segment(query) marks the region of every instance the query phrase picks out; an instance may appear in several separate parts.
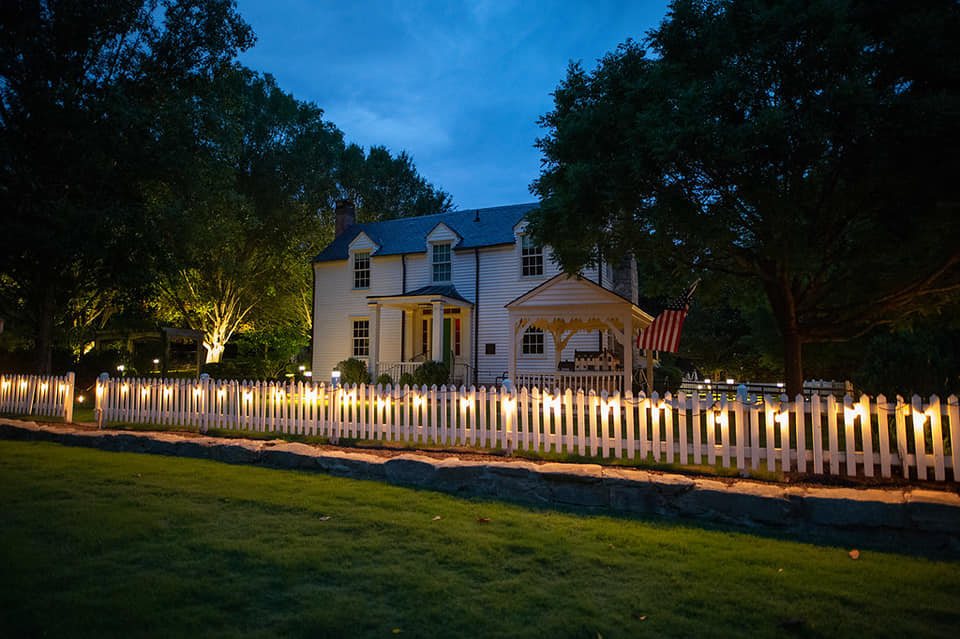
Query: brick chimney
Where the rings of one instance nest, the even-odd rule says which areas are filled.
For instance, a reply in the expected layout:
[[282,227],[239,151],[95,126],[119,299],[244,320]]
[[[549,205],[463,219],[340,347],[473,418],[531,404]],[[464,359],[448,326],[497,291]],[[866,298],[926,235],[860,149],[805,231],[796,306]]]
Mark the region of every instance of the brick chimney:
[[349,200],[340,200],[336,202],[335,211],[335,237],[339,236],[351,226],[355,223],[355,209],[353,203]]
[[[613,267],[611,290],[622,297],[631,301],[635,306],[638,302],[638,278],[637,263],[633,252],[628,252],[621,259],[619,263]],[[608,349],[615,353],[624,362],[623,347],[613,336],[608,334]],[[635,346],[636,333],[628,340],[633,346],[634,351],[633,360],[635,368],[639,362],[639,352]]]
[[638,303],[638,280],[637,263],[633,253],[629,252],[622,257],[619,263],[613,268],[613,274],[612,291],[629,300],[635,305]]

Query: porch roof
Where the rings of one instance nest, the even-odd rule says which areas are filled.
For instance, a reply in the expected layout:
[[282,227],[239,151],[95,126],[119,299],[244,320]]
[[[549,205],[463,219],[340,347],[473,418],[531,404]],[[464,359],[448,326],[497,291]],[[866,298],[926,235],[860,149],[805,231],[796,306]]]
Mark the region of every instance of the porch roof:
[[430,285],[401,294],[395,295],[367,296],[368,301],[372,303],[378,303],[385,306],[406,307],[423,303],[429,303],[435,300],[440,300],[451,306],[473,308],[474,304],[462,296],[453,285]]
[[577,275],[559,274],[546,282],[511,301],[506,306],[512,319],[524,321],[527,325],[548,330],[564,330],[569,331],[600,330],[609,329],[612,321],[620,331],[624,330],[624,320],[629,316],[632,329],[644,329],[652,323],[653,318],[629,300],[592,281]]

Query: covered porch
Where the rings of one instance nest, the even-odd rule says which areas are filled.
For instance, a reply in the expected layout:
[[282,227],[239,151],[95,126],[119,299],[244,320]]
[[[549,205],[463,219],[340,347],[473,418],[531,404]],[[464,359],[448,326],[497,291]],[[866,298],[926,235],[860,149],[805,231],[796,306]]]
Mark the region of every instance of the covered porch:
[[[614,392],[631,389],[634,368],[642,362],[635,352],[636,332],[649,326],[654,319],[630,301],[583,277],[560,274],[509,303],[507,307],[511,326],[510,339],[509,377],[517,387],[538,386],[545,388],[577,389]],[[554,360],[550,370],[525,370],[518,356],[526,335],[533,328],[552,338]],[[575,333],[603,331],[606,338],[596,351],[571,351],[567,347]]]
[[[453,286],[428,286],[401,295],[368,297],[370,339],[368,368],[372,377],[387,373],[396,384],[403,373],[412,373],[425,361],[445,362],[450,371],[451,381],[458,384],[472,384],[473,368],[470,356],[474,304],[460,295]],[[383,308],[399,310],[402,314],[400,334],[385,334],[380,319]],[[400,359],[381,359],[381,346],[388,340],[399,341]]]

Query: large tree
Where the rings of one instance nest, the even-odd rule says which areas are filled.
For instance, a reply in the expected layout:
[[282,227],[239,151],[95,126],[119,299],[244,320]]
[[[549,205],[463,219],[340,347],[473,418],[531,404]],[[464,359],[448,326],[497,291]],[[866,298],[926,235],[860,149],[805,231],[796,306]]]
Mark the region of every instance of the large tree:
[[154,262],[163,256],[156,248],[159,209],[149,207],[152,192],[170,168],[190,163],[192,129],[178,125],[188,120],[210,78],[253,42],[252,33],[236,12],[233,0],[28,0],[0,3],[0,249],[0,311],[34,343],[39,371],[50,371],[50,355],[57,331],[83,319],[91,304],[111,299],[111,291],[130,291],[145,282]]
[[216,99],[206,106],[196,126],[205,142],[199,150],[199,167],[182,175],[177,188],[159,203],[185,212],[182,223],[168,234],[174,267],[161,272],[157,282],[159,315],[203,331],[208,362],[219,362],[227,342],[238,329],[292,327],[309,336],[309,260],[332,236],[317,212],[328,207],[338,193],[334,175],[344,147],[341,131],[322,118],[323,111],[282,91],[271,76],[261,76],[241,67],[225,71],[216,81]]
[[351,144],[344,149],[338,173],[342,196],[357,204],[358,221],[369,222],[447,212],[453,207],[451,196],[442,189],[435,187],[419,174],[410,156],[404,151],[394,157],[384,146],[373,146],[366,153],[359,145]]
[[548,134],[537,143],[544,155],[544,170],[532,187],[543,203],[531,226],[538,238],[554,246],[566,269],[573,270],[602,256],[635,249],[643,260],[659,260],[681,271],[697,270],[745,278],[762,293],[781,333],[789,392],[799,392],[803,381],[802,348],[806,343],[848,340],[880,325],[932,310],[956,298],[960,287],[960,186],[960,22],[960,4],[946,0],[906,3],[889,0],[675,0],[665,21],[640,44],[629,40],[588,73],[575,63],[555,93],[555,109],[541,119]]

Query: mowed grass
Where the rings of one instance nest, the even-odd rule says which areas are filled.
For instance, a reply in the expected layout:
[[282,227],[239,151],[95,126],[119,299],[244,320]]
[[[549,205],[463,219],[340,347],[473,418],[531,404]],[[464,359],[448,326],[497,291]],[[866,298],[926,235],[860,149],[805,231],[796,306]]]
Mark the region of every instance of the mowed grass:
[[51,444],[2,441],[0,455],[0,636],[249,637],[614,637],[955,636],[960,623],[960,563],[864,551],[858,560],[849,559],[846,548],[820,546],[660,520],[640,520],[529,508],[308,473],[229,465],[209,461],[106,452]]

